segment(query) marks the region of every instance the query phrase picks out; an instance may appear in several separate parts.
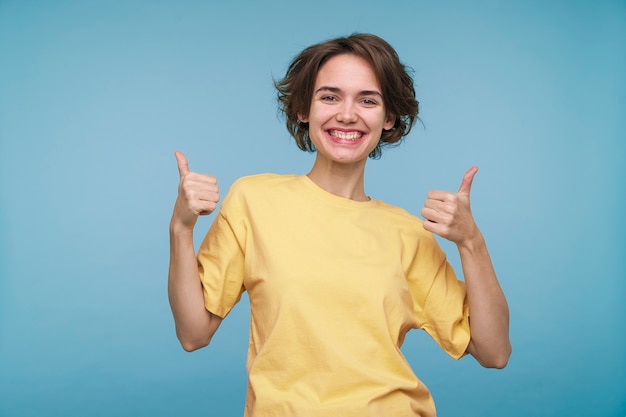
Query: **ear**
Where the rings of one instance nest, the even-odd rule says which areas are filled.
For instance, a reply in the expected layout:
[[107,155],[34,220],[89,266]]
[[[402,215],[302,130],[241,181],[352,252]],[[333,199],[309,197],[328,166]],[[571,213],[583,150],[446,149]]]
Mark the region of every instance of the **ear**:
[[383,127],[385,130],[389,130],[393,128],[396,122],[396,117],[390,114],[386,116],[385,122]]
[[303,123],[308,123],[308,116],[306,116],[301,113],[297,113],[298,120]]

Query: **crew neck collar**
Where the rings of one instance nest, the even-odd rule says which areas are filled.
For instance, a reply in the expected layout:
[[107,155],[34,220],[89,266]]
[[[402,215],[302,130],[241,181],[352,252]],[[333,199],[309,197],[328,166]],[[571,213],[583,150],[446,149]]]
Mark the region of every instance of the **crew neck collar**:
[[315,193],[318,197],[332,204],[350,208],[365,207],[371,207],[377,205],[378,201],[368,196],[370,199],[367,201],[358,201],[336,195],[329,192],[320,187],[306,175],[300,175],[299,178],[301,182]]

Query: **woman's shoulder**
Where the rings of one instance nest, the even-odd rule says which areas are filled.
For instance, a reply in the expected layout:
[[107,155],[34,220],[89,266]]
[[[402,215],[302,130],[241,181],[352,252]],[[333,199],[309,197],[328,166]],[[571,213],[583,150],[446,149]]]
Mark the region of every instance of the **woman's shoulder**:
[[388,216],[396,219],[401,222],[408,222],[412,223],[415,222],[420,223],[423,221],[421,219],[403,208],[395,205],[390,204],[381,200],[376,200],[377,204],[377,209],[384,213],[384,214]]
[[294,174],[287,174],[287,175],[271,173],[263,173],[261,174],[256,174],[238,178],[231,186],[231,191],[240,191],[251,192],[270,189],[274,189],[283,185],[288,185],[298,181],[298,176]]
[[378,213],[377,216],[384,220],[389,226],[400,231],[401,234],[417,235],[422,238],[432,238],[432,234],[423,228],[423,220],[405,209],[401,207],[390,204],[380,200],[377,200],[376,208]]
[[262,206],[275,205],[276,201],[284,200],[284,196],[288,191],[289,184],[296,182],[298,177],[297,175],[284,175],[269,173],[265,173],[241,177],[235,180],[230,187],[222,204],[222,213],[228,213],[245,212],[247,207],[254,207],[258,210]]
[[289,174],[285,175],[270,173],[265,173],[241,177],[234,181],[229,190],[228,195],[232,198],[247,200],[257,200],[258,198],[269,199],[273,196],[283,196],[293,190],[299,182],[299,176],[294,174]]

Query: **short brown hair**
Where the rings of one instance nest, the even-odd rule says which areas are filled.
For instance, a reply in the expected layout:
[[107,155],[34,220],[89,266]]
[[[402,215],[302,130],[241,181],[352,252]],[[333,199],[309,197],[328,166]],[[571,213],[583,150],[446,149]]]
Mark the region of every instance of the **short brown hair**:
[[347,37],[337,38],[308,47],[293,59],[283,79],[274,83],[277,89],[280,109],[286,116],[286,125],[289,132],[294,138],[299,148],[306,151],[313,152],[315,148],[309,137],[308,124],[298,120],[298,114],[308,115],[310,108],[315,81],[320,68],[332,57],[343,54],[355,55],[367,61],[371,66],[381,87],[386,114],[396,119],[392,129],[383,131],[377,147],[369,154],[370,158],[378,158],[382,155],[381,147],[399,143],[401,139],[409,133],[417,117],[419,104],[416,98],[412,78],[409,74],[409,69],[401,63],[396,51],[382,38],[369,34],[354,34]]

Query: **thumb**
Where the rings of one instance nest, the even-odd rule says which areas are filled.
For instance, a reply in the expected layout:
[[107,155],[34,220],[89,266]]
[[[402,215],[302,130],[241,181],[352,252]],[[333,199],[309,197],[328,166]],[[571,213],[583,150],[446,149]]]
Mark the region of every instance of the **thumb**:
[[180,178],[189,173],[188,161],[187,160],[183,153],[179,151],[175,151],[175,155],[177,162]]
[[457,194],[461,194],[469,196],[473,180],[475,175],[478,171],[479,167],[473,166],[466,172],[464,176],[461,184],[458,190]]

